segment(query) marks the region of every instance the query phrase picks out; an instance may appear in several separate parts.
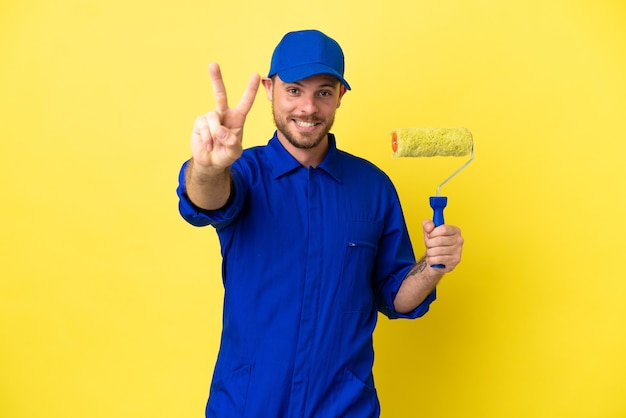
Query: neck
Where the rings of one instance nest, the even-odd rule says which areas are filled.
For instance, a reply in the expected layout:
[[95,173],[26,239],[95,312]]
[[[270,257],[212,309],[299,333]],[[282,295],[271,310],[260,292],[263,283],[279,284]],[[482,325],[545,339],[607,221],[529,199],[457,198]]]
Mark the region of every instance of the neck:
[[294,146],[279,130],[277,136],[277,137],[285,149],[304,167],[316,167],[322,163],[329,149],[329,140],[327,134],[324,138],[318,145],[312,148],[301,148]]

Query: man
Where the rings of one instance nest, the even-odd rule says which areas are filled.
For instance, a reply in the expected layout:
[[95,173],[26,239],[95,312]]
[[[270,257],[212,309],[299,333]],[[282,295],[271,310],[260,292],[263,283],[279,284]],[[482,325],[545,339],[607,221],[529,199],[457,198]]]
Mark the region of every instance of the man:
[[[267,79],[253,74],[239,104],[230,109],[218,65],[209,65],[217,109],[197,118],[191,136],[192,158],[183,165],[179,179],[180,212],[187,221],[196,226],[213,225],[218,232],[223,260],[223,283],[225,288],[222,338],[206,411],[206,417],[379,417],[380,409],[372,375],[373,357],[372,336],[379,311],[391,318],[416,318],[425,314],[435,297],[435,287],[444,274],[452,270],[460,261],[463,242],[459,229],[448,224],[435,228],[431,221],[423,221],[426,255],[416,263],[397,194],[389,178],[371,163],[337,149],[334,135],[329,133],[342,98],[350,86],[344,78],[344,56],[339,44],[319,31],[310,30],[287,33],[275,49]],[[243,126],[261,81],[271,103],[277,129],[267,145],[242,150]],[[444,263],[444,270],[429,266]]]

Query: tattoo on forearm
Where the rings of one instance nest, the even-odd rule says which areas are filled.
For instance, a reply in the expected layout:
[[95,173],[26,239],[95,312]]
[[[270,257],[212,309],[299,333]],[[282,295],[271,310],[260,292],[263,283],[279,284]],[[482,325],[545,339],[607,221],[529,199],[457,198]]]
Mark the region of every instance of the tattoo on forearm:
[[426,260],[425,256],[420,259],[408,274],[407,277],[409,277],[421,272],[423,272],[427,266]]

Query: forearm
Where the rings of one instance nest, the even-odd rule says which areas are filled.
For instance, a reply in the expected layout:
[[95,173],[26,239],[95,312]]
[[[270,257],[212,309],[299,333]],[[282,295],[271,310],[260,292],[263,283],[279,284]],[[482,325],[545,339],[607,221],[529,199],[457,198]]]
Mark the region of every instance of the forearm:
[[206,210],[216,210],[221,208],[226,205],[232,191],[231,176],[229,168],[223,170],[203,169],[198,166],[194,165],[194,161],[192,158],[186,168],[185,177],[185,186],[187,195],[194,205]]
[[412,311],[424,301],[427,297],[436,287],[443,276],[443,272],[437,269],[430,268],[424,256],[416,264],[407,275],[400,288],[394,300],[394,307],[397,312],[402,313],[407,313]]

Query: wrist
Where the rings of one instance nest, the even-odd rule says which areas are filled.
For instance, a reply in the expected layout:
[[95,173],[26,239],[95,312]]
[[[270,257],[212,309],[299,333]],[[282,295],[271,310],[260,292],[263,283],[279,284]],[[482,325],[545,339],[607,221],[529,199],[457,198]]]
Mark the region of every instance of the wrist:
[[425,255],[420,259],[418,260],[414,269],[417,274],[414,276],[420,276],[419,279],[435,284],[438,283],[445,273],[445,271],[439,268],[434,268],[429,264]]
[[187,169],[190,174],[199,179],[210,179],[219,177],[225,175],[229,173],[229,167],[219,167],[212,165],[204,165],[199,163],[192,157],[189,162]]

